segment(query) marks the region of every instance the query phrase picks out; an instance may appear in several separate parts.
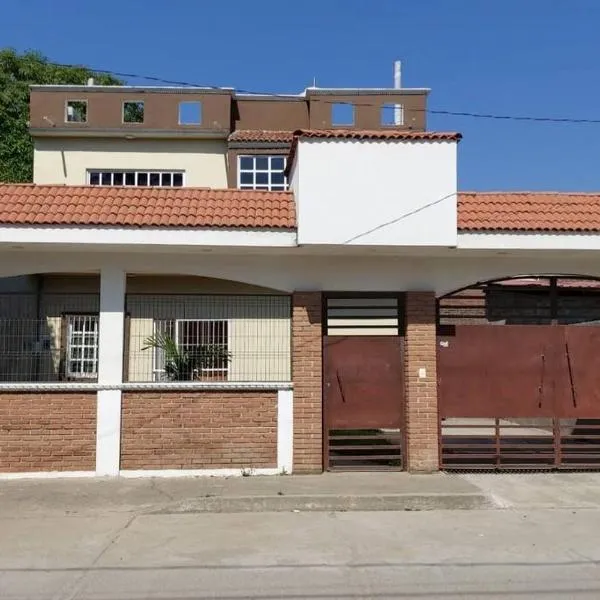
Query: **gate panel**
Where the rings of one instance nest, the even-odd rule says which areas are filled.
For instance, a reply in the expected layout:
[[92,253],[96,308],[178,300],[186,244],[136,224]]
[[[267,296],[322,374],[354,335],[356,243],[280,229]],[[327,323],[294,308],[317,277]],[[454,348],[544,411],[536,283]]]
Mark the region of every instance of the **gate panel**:
[[391,337],[363,336],[328,336],[324,338],[324,405],[327,463],[329,468],[402,468],[402,439],[401,434],[404,406],[403,398],[404,394],[403,367],[401,340],[398,336]]

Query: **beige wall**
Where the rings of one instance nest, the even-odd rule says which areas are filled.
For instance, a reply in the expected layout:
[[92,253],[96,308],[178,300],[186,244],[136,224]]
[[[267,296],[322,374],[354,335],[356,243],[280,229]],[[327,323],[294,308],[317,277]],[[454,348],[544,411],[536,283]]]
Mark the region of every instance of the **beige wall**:
[[227,143],[223,140],[135,140],[91,138],[37,138],[34,142],[34,184],[54,184],[83,185],[87,184],[87,169],[110,170],[170,170],[185,171],[184,183],[188,187],[227,188],[226,155]]

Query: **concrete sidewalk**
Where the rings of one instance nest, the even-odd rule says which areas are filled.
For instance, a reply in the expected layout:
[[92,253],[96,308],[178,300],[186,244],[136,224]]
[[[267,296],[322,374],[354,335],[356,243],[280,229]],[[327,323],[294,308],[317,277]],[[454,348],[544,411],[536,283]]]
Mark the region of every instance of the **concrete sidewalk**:
[[469,509],[490,508],[494,506],[489,494],[464,478],[442,474],[426,475],[412,475],[405,473],[337,473],[309,476],[264,476],[219,478],[209,477],[171,479],[60,479],[0,481],[0,514],[5,517],[14,514],[20,517],[43,514],[80,515],[113,512],[127,512],[163,514],[217,512],[339,511]]

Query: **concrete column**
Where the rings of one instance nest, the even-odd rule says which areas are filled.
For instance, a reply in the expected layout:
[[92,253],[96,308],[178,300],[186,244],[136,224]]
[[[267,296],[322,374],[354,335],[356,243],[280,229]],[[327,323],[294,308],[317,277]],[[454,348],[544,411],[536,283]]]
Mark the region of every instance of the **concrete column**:
[[439,470],[438,404],[437,393],[436,352],[436,298],[434,292],[407,292],[406,297],[405,382],[407,452],[408,456],[407,467],[410,472],[432,472]]
[[[123,381],[124,318],[126,277],[123,269],[108,267],[101,270],[100,283],[99,351],[98,384],[118,387]],[[96,475],[118,475],[120,466],[121,408],[121,390],[117,389],[99,390],[97,397],[96,470]]]

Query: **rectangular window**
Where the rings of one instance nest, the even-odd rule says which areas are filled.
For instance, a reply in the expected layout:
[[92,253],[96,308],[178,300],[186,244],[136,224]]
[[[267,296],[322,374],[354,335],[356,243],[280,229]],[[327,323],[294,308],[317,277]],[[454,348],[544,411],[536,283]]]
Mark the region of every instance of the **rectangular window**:
[[123,123],[144,123],[144,101],[127,101],[123,103]]
[[354,105],[347,102],[340,102],[331,104],[331,122],[333,126],[350,126],[354,125]]
[[286,156],[256,155],[238,156],[238,188],[243,189],[282,191],[288,189],[288,184],[284,174],[286,163]]
[[202,104],[198,101],[184,101],[179,103],[179,112],[178,121],[180,125],[199,125],[202,121]]
[[83,100],[69,100],[66,104],[66,111],[65,118],[66,122],[83,123],[87,123],[87,101]]
[[135,186],[144,187],[148,186],[155,187],[183,187],[183,172],[127,171],[88,171],[88,181],[89,185],[115,186]]
[[381,106],[380,113],[380,124],[383,126],[400,126],[404,125],[404,106],[401,104],[385,104]]
[[178,352],[176,356],[166,347],[154,347],[154,379],[158,381],[165,380],[227,380],[230,359],[228,333],[228,320],[218,320],[176,319],[178,320],[154,321],[154,336],[160,335],[174,342]]
[[85,315],[66,315],[65,376],[70,379],[90,379],[97,378],[98,370],[99,315],[95,314],[87,314]]

